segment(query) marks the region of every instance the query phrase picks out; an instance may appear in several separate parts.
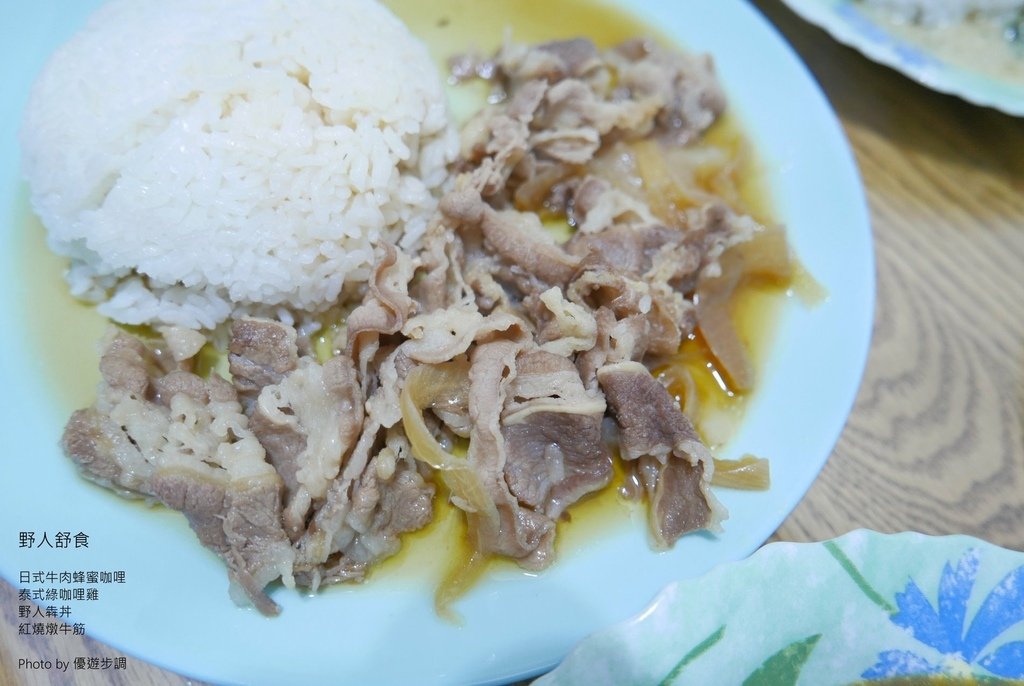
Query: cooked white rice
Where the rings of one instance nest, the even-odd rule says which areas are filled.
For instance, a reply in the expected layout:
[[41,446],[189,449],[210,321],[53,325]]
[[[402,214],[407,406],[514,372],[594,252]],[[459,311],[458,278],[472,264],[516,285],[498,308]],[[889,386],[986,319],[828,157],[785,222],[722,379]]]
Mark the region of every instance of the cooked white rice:
[[100,311],[117,321],[212,328],[233,314],[320,311],[334,302],[344,286],[366,280],[375,248],[382,240],[411,248],[421,236],[457,147],[439,76],[425,46],[390,12],[372,0],[113,0],[92,17],[87,27],[54,55],[34,86],[21,131],[24,174],[30,185],[32,205],[47,228],[51,248],[71,258],[68,280],[74,295],[101,302]]
[[961,21],[973,13],[987,14],[1000,14],[1024,8],[1024,0],[863,0],[866,4],[892,12],[897,18],[933,25]]

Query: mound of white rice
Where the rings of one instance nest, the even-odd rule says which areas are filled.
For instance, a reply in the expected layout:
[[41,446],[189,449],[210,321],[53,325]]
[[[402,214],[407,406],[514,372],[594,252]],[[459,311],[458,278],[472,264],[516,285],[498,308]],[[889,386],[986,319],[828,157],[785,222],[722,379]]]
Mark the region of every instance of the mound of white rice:
[[334,303],[343,287],[366,280],[376,245],[385,240],[410,249],[421,236],[457,147],[439,75],[424,45],[390,12],[372,0],[113,0],[94,15],[85,29],[53,55],[32,91],[21,133],[24,174],[30,185],[32,205],[47,228],[51,248],[72,259],[68,277],[73,294],[100,302],[100,312],[118,321],[212,328],[233,314],[319,311]]
[[898,17],[904,20],[913,21],[933,25],[961,21],[973,13],[986,14],[1000,14],[1024,8],[1024,1],[1020,0],[863,0],[866,4],[893,12]]

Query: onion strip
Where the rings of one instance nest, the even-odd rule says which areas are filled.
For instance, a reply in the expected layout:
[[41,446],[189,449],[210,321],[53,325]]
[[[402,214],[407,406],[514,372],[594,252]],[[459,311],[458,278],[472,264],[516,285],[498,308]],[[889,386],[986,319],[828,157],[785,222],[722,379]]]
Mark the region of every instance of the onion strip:
[[746,490],[768,490],[770,486],[769,460],[748,455],[744,455],[740,460],[730,460],[714,459],[714,470],[711,482],[713,486]]
[[755,235],[752,240],[732,246],[720,257],[721,275],[713,277],[700,276],[694,296],[698,325],[702,337],[724,373],[732,391],[744,392],[753,389],[755,373],[746,348],[735,326],[729,305],[737,289],[750,280],[761,279],[783,283],[791,278],[793,267],[784,233],[780,227],[768,227]]
[[435,592],[435,608],[438,614],[449,622],[458,625],[462,624],[462,617],[451,608],[452,604],[472,588],[487,570],[491,559],[490,556],[478,550],[474,550],[464,559],[458,560],[448,573]]
[[653,214],[669,226],[679,228],[685,226],[684,210],[697,204],[677,182],[665,158],[661,146],[656,141],[644,140],[633,144],[632,149],[639,174],[642,180],[649,206]]
[[[413,456],[433,468],[449,491],[451,502],[466,513],[470,533],[469,540],[474,541],[472,531],[488,526],[495,530],[500,526],[497,507],[466,457],[459,457],[444,450],[427,427],[422,412],[428,408],[441,408],[464,404],[468,389],[469,364],[464,358],[436,365],[422,365],[412,370],[406,377],[400,398],[403,427],[411,445]],[[490,557],[474,545],[472,553],[457,562],[442,581],[435,594],[435,608],[439,615],[457,625],[461,619],[451,608],[451,604],[474,584],[486,570]]]
[[454,399],[467,393],[469,363],[464,360],[458,360],[436,365],[420,365],[407,374],[400,398],[403,427],[411,445],[414,457],[436,470],[452,495],[452,502],[465,511],[474,513],[497,526],[498,516],[496,505],[467,459],[458,457],[444,450],[431,433],[424,420],[422,412],[425,408],[452,403]]

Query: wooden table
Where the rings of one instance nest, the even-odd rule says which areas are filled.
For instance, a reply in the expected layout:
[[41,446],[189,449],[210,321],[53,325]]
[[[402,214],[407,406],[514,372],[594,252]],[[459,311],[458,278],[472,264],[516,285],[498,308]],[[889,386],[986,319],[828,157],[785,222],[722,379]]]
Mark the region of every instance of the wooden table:
[[[821,31],[802,22],[776,0],[754,0],[804,58],[838,112],[854,150],[868,193],[876,244],[878,294],[874,336],[864,381],[847,425],[825,469],[803,501],[775,534],[776,539],[798,541],[825,539],[862,526],[885,532],[912,530],[935,534],[967,533],[1010,548],[1024,549],[1024,121],[932,92],[838,44]],[[128,656],[125,671],[68,671],[74,678],[16,670],[17,658],[121,657],[118,652],[89,639],[65,637],[36,640],[17,636],[17,599],[13,588],[0,582],[0,685],[47,684],[179,686],[196,683]]]

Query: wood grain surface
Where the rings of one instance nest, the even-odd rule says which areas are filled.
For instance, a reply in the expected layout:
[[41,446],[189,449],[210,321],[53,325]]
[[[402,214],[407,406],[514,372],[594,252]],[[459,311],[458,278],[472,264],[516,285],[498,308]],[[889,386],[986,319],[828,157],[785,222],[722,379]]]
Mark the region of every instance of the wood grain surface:
[[776,535],[785,540],[820,540],[861,526],[884,532],[914,530],[931,534],[966,533],[1012,548],[1024,550],[1024,154],[1024,121],[928,90],[830,40],[826,34],[801,22],[777,1],[756,2],[802,56],[837,110],[853,148],[867,192],[874,229],[877,281],[875,328],[865,377],[847,426],[817,482]]
[[[753,3],[776,25],[805,61],[835,107],[852,145],[866,186],[876,240],[877,298],[874,336],[864,380],[847,426],[818,481],[773,538],[794,541],[822,540],[862,526],[885,532],[914,530],[932,534],[967,533],[1006,547],[1024,549],[1024,122],[926,89],[834,42],[825,33],[800,21],[777,0],[757,0]],[[123,658],[123,654],[86,637],[18,637],[17,597],[15,589],[0,581],[0,682],[5,686],[130,684],[148,686],[199,684],[128,656],[125,670],[69,670],[67,675],[17,669],[17,659]]]

